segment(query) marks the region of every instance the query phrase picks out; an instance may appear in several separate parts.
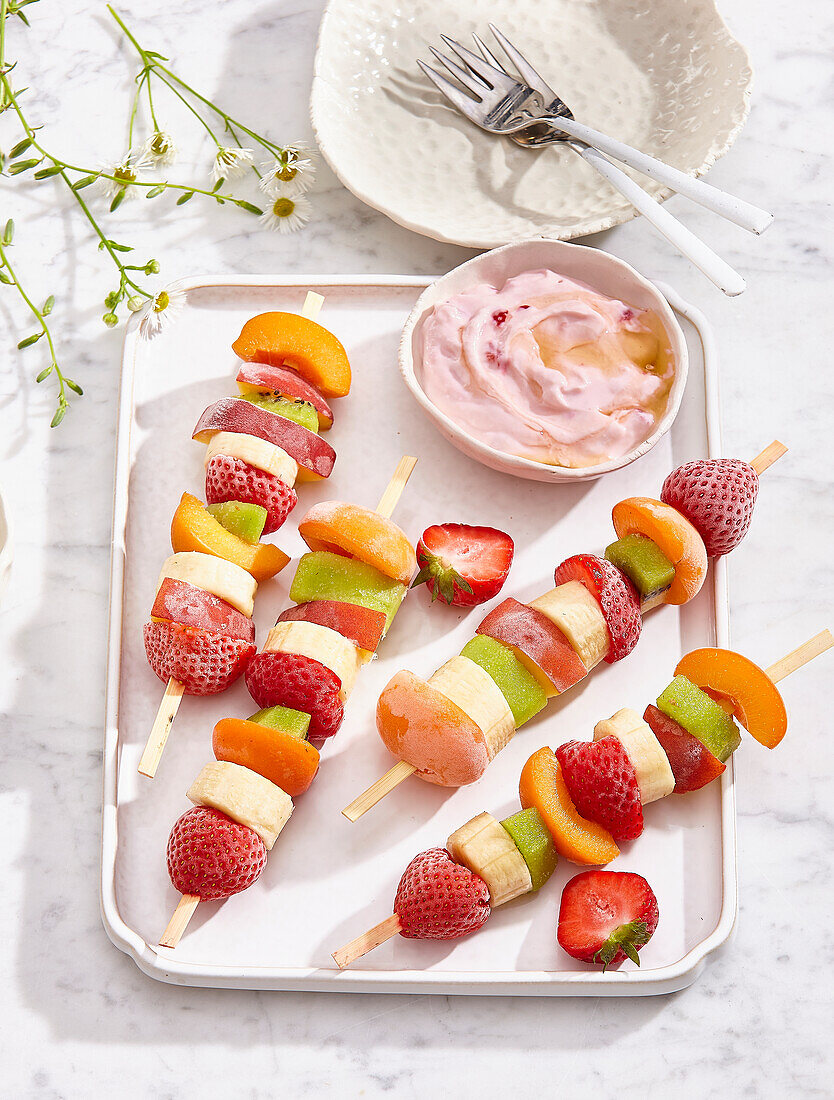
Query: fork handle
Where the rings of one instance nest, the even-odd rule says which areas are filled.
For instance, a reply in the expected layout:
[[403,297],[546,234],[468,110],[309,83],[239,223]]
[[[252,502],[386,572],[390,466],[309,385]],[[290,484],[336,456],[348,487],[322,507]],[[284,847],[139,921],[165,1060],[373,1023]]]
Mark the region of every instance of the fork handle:
[[563,132],[598,149],[614,159],[664,185],[746,230],[760,235],[773,221],[772,214],[745,201],[737,198],[704,181],[689,175],[663,162],[572,119],[554,116],[545,120]]
[[661,234],[728,296],[734,296],[742,293],[746,287],[744,278],[680,222],[675,219],[667,210],[625,173],[594,148],[580,143],[570,142],[571,146],[640,212],[654,227]]

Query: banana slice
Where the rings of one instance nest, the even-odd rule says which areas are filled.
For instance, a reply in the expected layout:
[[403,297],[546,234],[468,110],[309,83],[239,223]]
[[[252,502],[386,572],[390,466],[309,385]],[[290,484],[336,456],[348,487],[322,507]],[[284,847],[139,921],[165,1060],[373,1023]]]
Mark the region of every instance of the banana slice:
[[579,581],[570,581],[553,589],[528,604],[542,613],[556,625],[567,638],[587,669],[594,667],[607,654],[610,644],[610,638],[604,617],[597,601]]
[[482,729],[490,761],[505,747],[515,734],[515,726],[512,712],[504,696],[491,676],[482,668],[467,657],[454,656],[429,678],[428,684],[452,701]]
[[469,821],[450,836],[446,846],[453,859],[467,867],[486,882],[490,893],[490,904],[495,907],[526,893],[532,892],[532,881],[529,869],[519,850],[508,833],[491,814],[484,812]]
[[282,789],[256,772],[237,764],[226,762],[212,762],[204,767],[187,792],[187,797],[196,805],[206,806],[222,812],[237,822],[255,831],[262,839],[267,849],[271,849],[293,810],[293,800]]
[[337,675],[341,681],[340,698],[344,703],[352,691],[361,662],[358,647],[335,630],[318,624],[302,621],[278,622],[271,630],[263,647],[264,652],[284,652],[302,655],[318,661]]
[[258,469],[275,476],[292,488],[298,475],[298,465],[282,448],[258,437],[242,433],[218,432],[212,436],[207,445],[204,463],[207,467],[211,459],[219,455],[223,455],[241,460]]
[[194,551],[175,553],[164,562],[157,583],[157,591],[165,578],[187,582],[224,600],[251,618],[253,613],[257,582],[246,570],[234,563],[215,556]]
[[624,707],[608,719],[598,722],[594,729],[594,740],[598,741],[607,736],[614,736],[621,742],[635,770],[642,804],[645,805],[669,794],[674,790],[675,780],[669,761],[660,743],[653,732],[636,711]]

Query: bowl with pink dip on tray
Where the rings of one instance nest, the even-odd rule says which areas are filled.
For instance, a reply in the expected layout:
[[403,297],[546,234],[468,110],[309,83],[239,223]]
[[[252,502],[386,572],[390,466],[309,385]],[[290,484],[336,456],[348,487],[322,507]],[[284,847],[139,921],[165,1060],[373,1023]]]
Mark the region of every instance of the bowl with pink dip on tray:
[[471,259],[434,282],[419,298],[404,327],[399,352],[400,369],[409,390],[440,432],[465,454],[491,468],[530,480],[559,483],[589,480],[625,466],[648,452],[671,427],[679,408],[687,377],[688,361],[685,337],[669,304],[657,288],[625,262],[600,250],[549,239],[534,239],[510,244]]

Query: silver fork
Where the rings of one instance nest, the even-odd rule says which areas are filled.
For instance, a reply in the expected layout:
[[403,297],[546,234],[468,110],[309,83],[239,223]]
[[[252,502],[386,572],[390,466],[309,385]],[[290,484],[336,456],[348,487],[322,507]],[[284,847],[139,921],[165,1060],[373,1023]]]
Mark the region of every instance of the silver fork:
[[417,61],[423,71],[462,114],[487,132],[511,136],[521,144],[538,148],[553,141],[566,141],[641,212],[660,233],[728,295],[740,294],[746,287],[742,277],[599,151],[603,151],[753,231],[761,232],[772,219],[768,213],[725,194],[719,190],[577,122],[564,103],[501,32],[489,24],[497,40],[522,77],[521,81],[509,74],[476,35],[475,40],[483,56],[479,56],[448,37],[440,36],[457,57],[455,61],[431,47],[432,55],[456,78],[457,84],[421,61]]

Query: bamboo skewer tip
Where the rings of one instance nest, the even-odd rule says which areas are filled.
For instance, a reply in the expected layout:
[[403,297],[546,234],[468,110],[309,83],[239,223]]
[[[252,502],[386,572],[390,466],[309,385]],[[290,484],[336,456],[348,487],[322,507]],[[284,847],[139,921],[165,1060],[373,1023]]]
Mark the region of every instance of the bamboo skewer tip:
[[766,674],[773,682],[777,683],[813,660],[834,646],[834,636],[830,630],[826,628],[783,657],[765,670]]
[[183,894],[159,942],[159,946],[173,948],[177,946],[189,923],[201,899],[198,895],[190,894]]
[[390,517],[418,461],[416,457],[405,455],[400,460],[375,510],[379,514],[386,518]]
[[149,778],[154,778],[171,729],[184,693],[184,684],[176,679],[170,678],[167,684],[138,766],[139,773]]
[[778,440],[774,440],[758,455],[749,463],[756,471],[759,476],[764,472],[787,452],[788,448]]
[[358,959],[399,933],[401,929],[401,925],[398,915],[394,913],[383,921],[331,954],[331,956],[341,971]]
[[397,763],[363,792],[340,812],[350,821],[354,822],[391,792],[402,782],[414,773],[417,769],[412,765],[402,760]]
[[300,315],[310,320],[315,320],[319,313],[323,305],[325,300],[324,296],[316,292],[308,291]]

